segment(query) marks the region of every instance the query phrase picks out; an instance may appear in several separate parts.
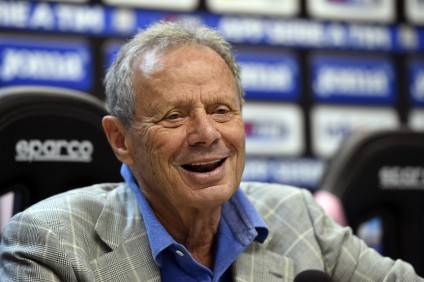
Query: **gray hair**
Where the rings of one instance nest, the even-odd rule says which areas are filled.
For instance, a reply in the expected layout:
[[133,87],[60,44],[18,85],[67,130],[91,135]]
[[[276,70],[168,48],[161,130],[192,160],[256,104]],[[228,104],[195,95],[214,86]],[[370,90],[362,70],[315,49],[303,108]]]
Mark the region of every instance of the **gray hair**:
[[149,51],[154,50],[163,53],[171,48],[194,43],[208,47],[215,51],[225,62],[233,74],[240,99],[242,102],[244,94],[241,84],[240,73],[240,69],[232,53],[231,46],[218,32],[210,28],[202,26],[192,27],[184,26],[178,23],[161,21],[140,32],[122,47],[114,62],[108,70],[104,80],[107,106],[109,112],[120,119],[124,126],[129,127],[133,120],[135,113],[135,98],[132,78],[134,73],[133,66],[134,62],[144,54]]

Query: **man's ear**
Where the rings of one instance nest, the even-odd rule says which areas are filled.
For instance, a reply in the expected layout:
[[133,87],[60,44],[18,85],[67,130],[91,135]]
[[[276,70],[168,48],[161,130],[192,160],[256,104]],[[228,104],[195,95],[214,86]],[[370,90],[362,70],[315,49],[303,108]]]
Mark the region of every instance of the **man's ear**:
[[128,165],[133,165],[133,159],[126,130],[122,123],[117,117],[109,115],[105,115],[102,120],[102,124],[104,131],[109,143],[111,146],[114,153],[119,160],[124,163]]

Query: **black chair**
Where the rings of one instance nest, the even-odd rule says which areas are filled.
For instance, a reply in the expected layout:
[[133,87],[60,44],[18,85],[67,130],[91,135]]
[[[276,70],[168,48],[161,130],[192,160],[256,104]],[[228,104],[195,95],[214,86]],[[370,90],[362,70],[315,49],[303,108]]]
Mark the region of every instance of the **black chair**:
[[119,170],[120,164],[115,157],[106,139],[101,126],[101,119],[106,113],[104,104],[99,100],[88,94],[66,89],[43,87],[11,87],[0,89],[0,196],[11,191],[14,192],[13,214],[14,214],[49,196],[74,188],[102,182],[116,182],[121,181]]
[[356,233],[360,224],[376,216],[381,219],[382,227],[382,253],[393,258],[400,258],[413,264],[418,274],[424,275],[424,136],[424,132],[417,132],[402,129],[371,132],[358,132],[345,139],[338,151],[329,162],[319,188],[325,190],[335,195],[341,200],[348,223]]

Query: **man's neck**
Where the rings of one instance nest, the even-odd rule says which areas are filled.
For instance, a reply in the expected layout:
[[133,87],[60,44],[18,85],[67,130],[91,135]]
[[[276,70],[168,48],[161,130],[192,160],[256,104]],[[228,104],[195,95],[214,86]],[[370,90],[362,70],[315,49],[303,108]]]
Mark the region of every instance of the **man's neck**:
[[170,209],[169,206],[165,209],[163,204],[161,207],[156,207],[152,205],[155,214],[160,222],[174,239],[185,246],[194,258],[200,263],[212,269],[214,261],[214,246],[216,234],[218,230],[221,213],[221,207],[199,210],[195,209],[185,210]]
[[192,218],[192,222],[188,233],[186,238],[184,244],[190,252],[194,258],[204,265],[210,267],[208,268],[213,269],[214,259],[214,247],[217,230],[218,230],[221,213],[221,209],[213,211],[207,211]]

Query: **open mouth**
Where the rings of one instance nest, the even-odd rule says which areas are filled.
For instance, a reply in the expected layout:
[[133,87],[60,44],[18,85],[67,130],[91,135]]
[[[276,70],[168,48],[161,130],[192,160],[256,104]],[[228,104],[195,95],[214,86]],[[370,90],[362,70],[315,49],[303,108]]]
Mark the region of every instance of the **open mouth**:
[[211,172],[212,171],[219,167],[225,162],[226,158],[223,158],[223,159],[211,162],[204,163],[186,164],[181,166],[184,168],[184,169],[192,172],[203,173]]

